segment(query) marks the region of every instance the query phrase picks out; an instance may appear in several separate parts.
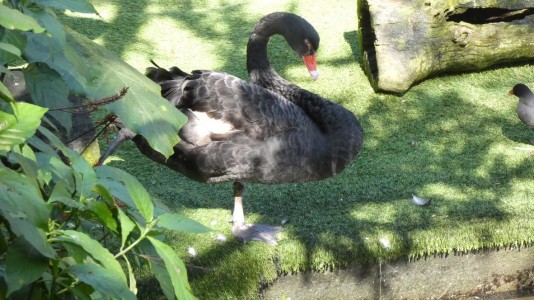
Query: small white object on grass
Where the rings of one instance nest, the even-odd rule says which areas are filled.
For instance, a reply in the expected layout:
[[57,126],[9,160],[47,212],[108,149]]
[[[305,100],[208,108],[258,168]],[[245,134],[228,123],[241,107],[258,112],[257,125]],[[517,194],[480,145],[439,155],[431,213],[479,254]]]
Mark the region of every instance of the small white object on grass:
[[225,242],[226,242],[227,239],[226,236],[220,233],[218,234],[217,235],[215,239],[217,243],[221,244]]
[[384,237],[383,237],[379,239],[379,242],[384,248],[389,250],[391,248],[391,244],[388,238]]
[[413,194],[412,195],[412,202],[417,205],[422,206],[426,205],[430,200],[431,199],[425,199],[417,196]]
[[194,257],[193,258],[197,256],[197,253],[195,249],[191,246],[189,246],[188,249],[188,255],[189,253],[190,257]]

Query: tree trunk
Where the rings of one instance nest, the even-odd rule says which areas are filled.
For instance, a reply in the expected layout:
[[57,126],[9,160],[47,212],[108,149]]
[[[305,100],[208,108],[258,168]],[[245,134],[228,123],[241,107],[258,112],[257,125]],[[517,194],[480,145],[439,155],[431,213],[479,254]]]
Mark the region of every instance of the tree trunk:
[[446,72],[474,71],[498,64],[524,61],[534,59],[534,0],[396,0],[358,0],[359,40],[363,67],[375,90],[401,93],[405,91],[414,83],[422,80],[430,75]]
[[[67,129],[55,121],[55,125],[58,131],[48,125],[47,127],[51,130],[70,148],[83,155],[89,163],[94,164],[98,161],[100,154],[99,146],[96,134],[94,123],[91,118],[90,112],[85,109],[81,109],[78,111],[73,112],[71,116],[72,120],[72,127],[69,135]],[[22,71],[18,70],[11,70],[11,74],[5,77],[3,82],[14,98],[18,101],[33,102],[30,95],[26,88],[26,82]],[[85,100],[75,96],[69,96],[69,100],[73,107],[81,106]],[[46,126],[47,122],[41,123]]]

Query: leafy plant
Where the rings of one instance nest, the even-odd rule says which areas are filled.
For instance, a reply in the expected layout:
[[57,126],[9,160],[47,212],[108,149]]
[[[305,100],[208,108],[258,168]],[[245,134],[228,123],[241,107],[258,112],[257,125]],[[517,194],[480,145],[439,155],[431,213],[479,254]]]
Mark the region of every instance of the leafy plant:
[[[68,96],[70,92],[87,99],[97,99],[116,94],[124,87],[128,87],[130,92],[120,101],[107,105],[106,109],[117,115],[128,128],[146,137],[152,147],[167,157],[173,153],[172,147],[179,142],[177,131],[187,119],[167,101],[161,97],[159,86],[121,60],[117,56],[83,36],[62,25],[56,17],[54,9],[76,11],[84,13],[97,13],[87,1],[38,0],[28,1],[18,1],[12,0],[9,7],[0,3],[0,66],[23,60],[29,64],[23,70],[25,79],[31,95],[36,104],[52,109],[56,109],[69,106]],[[56,113],[52,115],[63,125],[70,123],[69,115]],[[5,98],[5,87],[0,87],[0,97]],[[0,72],[9,72],[5,67],[0,67]]]
[[[135,178],[122,170],[107,166],[92,167],[81,155],[65,146],[50,130],[40,125],[42,121],[54,127],[45,115],[49,108],[68,107],[67,96],[71,93],[96,100],[113,94],[125,87],[130,88],[122,100],[109,105],[109,109],[120,117],[127,126],[151,139],[151,144],[167,156],[172,153],[172,147],[178,140],[176,133],[184,121],[184,117],[159,96],[159,89],[143,76],[103,48],[62,25],[56,18],[55,11],[69,10],[94,14],[94,8],[87,1],[33,0],[29,1],[0,1],[0,73],[9,74],[8,63],[23,61],[27,63],[23,71],[34,104],[15,101],[6,86],[0,83],[0,298],[56,299],[71,296],[82,299],[105,298],[135,299],[137,290],[134,268],[147,261],[158,280],[166,297],[184,299],[194,298],[190,289],[184,264],[171,247],[163,242],[162,233],[164,229],[178,230],[195,233],[208,232],[208,228],[180,214],[173,213],[155,205],[147,192]],[[70,117],[52,114],[64,127],[69,127]]]

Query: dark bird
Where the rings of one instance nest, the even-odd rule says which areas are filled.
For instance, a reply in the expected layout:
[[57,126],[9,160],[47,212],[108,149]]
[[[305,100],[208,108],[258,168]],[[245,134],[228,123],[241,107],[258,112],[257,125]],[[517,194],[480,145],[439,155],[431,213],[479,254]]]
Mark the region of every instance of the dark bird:
[[519,83],[514,86],[509,92],[510,95],[514,95],[520,98],[517,107],[517,114],[520,120],[530,128],[534,128],[534,95],[530,89],[526,85]]
[[271,66],[267,56],[267,45],[272,35],[281,34],[296,53],[303,58],[313,79],[317,78],[315,59],[319,43],[319,36],[313,27],[305,20],[297,15],[286,13],[274,13],[266,16],[257,23],[250,37],[247,48],[247,68],[252,82],[247,82],[229,74],[213,71],[194,71],[188,74],[175,67],[168,70],[155,66],[147,69],[146,75],[161,86],[161,94],[187,116],[189,121],[179,130],[180,142],[174,146],[174,154],[167,159],[149,146],[145,138],[123,128],[116,139],[101,159],[101,163],[123,139],[132,138],[139,150],[148,157],[196,181],[211,183],[230,181],[234,183],[233,235],[240,241],[259,240],[276,244],[276,234],[281,228],[258,224],[245,224],[242,202],[243,181],[268,184],[317,181],[333,176],[341,172],[359,153],[363,140],[363,131],[356,117],[349,111],[341,106],[297,86],[280,77]]

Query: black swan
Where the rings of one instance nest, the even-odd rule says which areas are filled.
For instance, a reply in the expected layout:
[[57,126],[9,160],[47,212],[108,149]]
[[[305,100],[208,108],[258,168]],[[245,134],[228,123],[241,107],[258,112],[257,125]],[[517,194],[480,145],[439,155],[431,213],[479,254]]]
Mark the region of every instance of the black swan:
[[517,107],[517,113],[520,120],[530,128],[534,128],[534,95],[530,89],[525,85],[520,83],[515,85],[509,93],[510,95],[514,95],[520,98]]
[[229,74],[212,71],[194,71],[190,75],[175,67],[168,70],[158,67],[148,68],[146,75],[161,86],[163,96],[170,101],[188,117],[188,121],[179,131],[181,142],[174,146],[175,153],[166,160],[162,155],[151,148],[145,138],[123,128],[100,161],[104,160],[123,139],[132,138],[139,150],[149,158],[185,175],[197,181],[211,183],[230,181],[234,182],[234,204],[232,233],[240,241],[258,240],[276,244],[276,234],[281,228],[258,224],[245,224],[242,202],[243,182],[268,183],[308,182],[324,179],[338,174],[356,157],[363,143],[363,131],[356,117],[348,110],[284,80],[272,68],[267,57],[267,45],[271,35],[282,34],[293,50],[304,59],[312,77],[316,80],[315,57],[319,42],[319,36],[313,27],[301,17],[287,13],[274,13],[266,16],[259,21],[251,34],[247,48],[247,66],[251,79],[250,83]]

